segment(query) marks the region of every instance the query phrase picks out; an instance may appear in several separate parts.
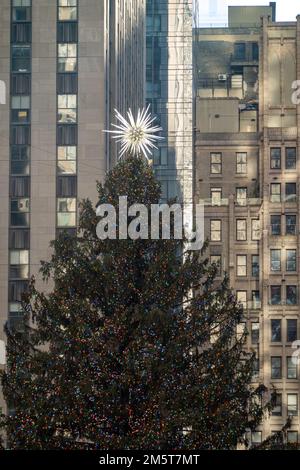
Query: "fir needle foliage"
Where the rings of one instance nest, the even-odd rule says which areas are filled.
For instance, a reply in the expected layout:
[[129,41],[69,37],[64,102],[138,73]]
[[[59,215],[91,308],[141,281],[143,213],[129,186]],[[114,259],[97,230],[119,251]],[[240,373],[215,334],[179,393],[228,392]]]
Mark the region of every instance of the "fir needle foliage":
[[[49,295],[37,290],[34,279],[23,301],[26,325],[23,332],[6,329],[8,338],[8,366],[2,377],[4,395],[13,412],[1,418],[1,425],[7,437],[7,447],[14,449],[230,449],[243,441],[246,430],[255,429],[270,408],[265,387],[253,388],[251,384],[254,358],[244,351],[245,335],[237,339],[236,328],[242,317],[242,310],[228,285],[228,278],[216,284],[217,267],[192,251],[181,257],[182,243],[176,240],[99,240],[95,233],[99,219],[91,202],[87,200],[81,203],[80,229],[78,238],[63,235],[53,243],[53,256],[49,262],[42,262],[43,279],[55,281]],[[108,175],[103,185],[98,183],[99,203],[109,203],[118,206],[119,196],[128,195],[128,204],[142,203],[148,206],[159,202],[160,188],[151,168],[143,158],[130,156],[120,161]]]

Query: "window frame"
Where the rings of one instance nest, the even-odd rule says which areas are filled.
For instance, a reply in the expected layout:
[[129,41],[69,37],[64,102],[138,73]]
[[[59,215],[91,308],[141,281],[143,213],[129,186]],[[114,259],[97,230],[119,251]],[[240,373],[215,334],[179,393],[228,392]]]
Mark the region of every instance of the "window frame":
[[[210,155],[210,174],[213,175],[222,175],[222,153],[220,152],[211,152]],[[220,161],[218,162],[214,162],[212,161],[213,157],[215,157],[218,156],[220,157]],[[218,165],[218,168],[221,170],[219,171],[212,171],[214,167],[212,166],[214,165]]]
[[[273,272],[281,272],[282,268],[282,250],[277,248],[275,249],[270,249],[270,271]],[[276,255],[275,257],[273,256]]]
[[[279,214],[272,214],[270,215],[270,219],[271,235],[274,236],[281,236],[282,232],[282,224],[281,215]],[[279,224],[273,223],[274,218],[276,218],[279,220]],[[277,233],[276,229],[275,231],[273,227],[278,227],[279,229]]]
[[282,321],[281,319],[271,318],[270,322],[271,334],[270,342],[273,343],[281,343],[282,341]]
[[[298,321],[297,319],[293,319],[290,318],[286,319],[286,342],[289,343],[293,343],[293,342],[298,340]],[[293,325],[293,328],[291,328],[291,325]],[[295,336],[293,335],[294,333],[295,335]]]
[[[285,217],[285,234],[289,236],[295,236],[297,233],[297,215],[295,214],[286,214]],[[289,217],[291,217],[295,218],[295,224],[293,225],[294,224],[287,223]],[[293,227],[294,226],[294,229],[293,234],[291,230],[288,230],[288,227]]]
[[[247,175],[248,171],[248,156],[247,152],[236,152],[236,174],[239,175]],[[241,161],[239,161],[239,159],[240,157],[245,157],[245,161],[243,161],[243,158],[241,158]],[[241,171],[244,169],[245,167],[245,171]]]
[[[283,406],[282,399],[282,393],[278,393],[276,392],[275,400],[275,404],[273,410],[272,408],[271,415],[274,416],[278,416],[278,417],[282,416],[282,411],[283,409],[282,404]],[[276,412],[276,407],[279,410],[277,411]]]
[[[252,254],[251,257],[251,277],[255,278],[255,279],[259,278],[260,265],[259,260],[259,254]],[[255,268],[256,269],[258,269],[258,273],[256,274],[254,274],[254,268],[255,265],[257,265],[257,268]],[[255,257],[257,258],[257,262],[254,262],[253,258]]]
[[[270,202],[275,203],[281,203],[282,195],[281,187],[281,183],[271,183],[270,186]],[[275,187],[279,189],[279,192],[274,192],[273,190]]]
[[[278,306],[282,305],[282,286],[280,285],[271,285],[270,288],[270,305],[274,306]],[[278,302],[274,303],[273,300],[275,298],[274,293],[272,296],[272,291],[274,292],[275,288],[278,294],[279,292],[280,297]]]
[[[298,365],[293,363],[293,357],[291,356],[287,356],[286,359],[286,378],[289,380],[297,380],[298,378]],[[289,373],[292,371],[292,374]]]
[[[245,218],[237,218],[236,221],[236,241],[247,241],[247,219]],[[239,223],[240,223],[242,222],[244,226],[243,228],[239,228]],[[243,236],[240,235],[243,234]]]
[[[297,285],[286,285],[286,305],[293,306],[297,306],[298,304],[298,290]],[[293,290],[292,289],[296,292],[294,293],[295,303],[290,301],[288,293],[289,290]]]
[[[297,272],[297,249],[286,249],[286,272]],[[293,257],[292,261],[290,260],[289,259],[289,254],[293,253]],[[292,270],[291,268],[288,263],[292,263]]]
[[[286,147],[285,150],[285,169],[288,170],[296,170],[297,168],[297,148],[295,147]],[[288,166],[288,162],[290,157],[288,155],[289,151],[292,151],[290,150],[294,150],[295,153],[292,159],[294,163],[295,164],[291,167]]]
[[[248,193],[248,188],[246,187],[236,187],[236,202],[238,206],[243,206],[243,207],[247,205]],[[242,198],[241,196],[240,198],[239,193],[244,194]]]
[[[281,170],[282,162],[282,151],[281,147],[271,147],[270,150],[270,170]],[[272,153],[272,151],[279,151],[279,156],[274,157]]]
[[[247,277],[247,270],[248,272],[247,265],[247,254],[237,254],[236,257],[236,276],[239,277]],[[238,262],[242,259],[246,262],[242,264]],[[239,274],[239,273],[241,269],[245,274]]]
[[[298,416],[298,407],[299,409],[298,400],[298,393],[288,393],[287,396],[287,415],[290,416]],[[293,396],[294,397],[296,397],[295,403],[293,404],[289,403],[289,398]],[[292,407],[296,410],[293,412],[291,412],[291,407]]]
[[[210,241],[213,242],[218,242],[222,241],[222,223],[221,219],[210,219]],[[212,224],[217,222],[219,225],[219,230],[212,230]],[[213,239],[212,236],[213,233],[217,233],[219,234],[219,238],[217,238]]]
[[[271,379],[276,380],[281,380],[282,378],[282,356],[271,356]],[[277,366],[274,366],[274,362],[277,362]]]
[[[255,321],[251,321],[251,343],[252,345],[259,344],[260,340],[260,324],[259,320]],[[255,325],[255,329],[254,327]]]
[[[261,237],[261,232],[260,219],[258,218],[252,218],[251,221],[251,240],[254,241],[259,241]],[[255,223],[257,223],[258,227],[259,228],[254,228]]]

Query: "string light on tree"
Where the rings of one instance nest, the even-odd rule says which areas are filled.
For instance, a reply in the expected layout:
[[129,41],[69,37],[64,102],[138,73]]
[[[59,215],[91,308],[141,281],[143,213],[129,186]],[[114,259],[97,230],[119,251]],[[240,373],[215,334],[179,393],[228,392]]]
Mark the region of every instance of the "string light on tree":
[[153,149],[157,149],[156,142],[164,138],[155,134],[163,130],[161,127],[154,125],[155,118],[149,112],[149,106],[138,111],[137,118],[135,119],[130,108],[127,113],[128,117],[128,121],[115,109],[116,118],[121,124],[112,124],[112,126],[118,130],[106,130],[103,132],[114,134],[113,138],[116,142],[121,144],[119,156],[121,158],[127,153],[134,156],[142,154],[148,161]]

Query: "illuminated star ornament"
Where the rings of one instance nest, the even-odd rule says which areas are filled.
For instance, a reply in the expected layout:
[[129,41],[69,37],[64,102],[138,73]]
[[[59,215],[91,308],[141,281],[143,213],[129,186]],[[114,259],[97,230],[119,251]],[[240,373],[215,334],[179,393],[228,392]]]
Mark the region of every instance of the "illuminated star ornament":
[[117,119],[120,123],[119,125],[113,124],[111,125],[117,130],[109,130],[103,132],[114,134],[113,139],[115,139],[117,143],[121,143],[121,148],[119,153],[119,157],[122,158],[124,154],[128,152],[136,156],[142,154],[148,161],[154,148],[157,149],[155,142],[164,139],[155,133],[162,131],[162,128],[153,124],[156,118],[151,116],[149,112],[149,106],[138,111],[138,115],[135,121],[134,117],[130,108],[127,113],[128,117],[128,122],[115,108],[115,114]]

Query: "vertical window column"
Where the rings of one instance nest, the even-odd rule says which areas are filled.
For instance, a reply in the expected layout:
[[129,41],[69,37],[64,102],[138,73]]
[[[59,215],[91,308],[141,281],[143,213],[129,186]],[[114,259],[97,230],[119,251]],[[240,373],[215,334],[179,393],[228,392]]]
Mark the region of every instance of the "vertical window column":
[[57,235],[63,231],[67,231],[70,235],[76,234],[77,218],[77,141],[78,131],[77,127],[78,115],[78,0],[58,0],[57,21],[57,183],[56,187],[57,205]]
[[32,12],[31,0],[11,0],[11,64],[10,81],[11,85],[10,108],[10,195],[9,248],[9,265],[8,322],[10,327],[16,329],[22,328],[23,320],[23,315],[21,303],[22,295],[28,286],[29,278],[30,222],[30,164],[31,150],[30,146],[31,140],[31,48],[32,26],[31,22]]

